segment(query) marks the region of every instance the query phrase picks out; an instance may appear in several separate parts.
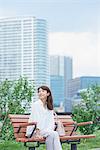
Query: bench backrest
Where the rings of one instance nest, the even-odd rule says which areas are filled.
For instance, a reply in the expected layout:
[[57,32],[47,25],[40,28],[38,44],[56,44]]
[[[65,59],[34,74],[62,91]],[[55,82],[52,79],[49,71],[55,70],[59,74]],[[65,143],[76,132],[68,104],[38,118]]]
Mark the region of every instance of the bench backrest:
[[[9,114],[9,117],[11,121],[14,131],[14,134],[15,138],[22,137],[20,138],[24,138],[26,133],[26,127],[23,127],[21,128],[19,134],[18,132],[20,124],[21,125],[28,122],[29,116],[30,115],[26,115],[14,114]],[[67,123],[66,122],[68,123],[73,121],[71,116],[69,115],[58,115],[59,120],[63,123]],[[65,127],[66,135],[70,135],[71,132],[74,126],[73,125],[69,125]],[[72,134],[77,134],[75,132]],[[55,119],[56,121],[56,118]]]

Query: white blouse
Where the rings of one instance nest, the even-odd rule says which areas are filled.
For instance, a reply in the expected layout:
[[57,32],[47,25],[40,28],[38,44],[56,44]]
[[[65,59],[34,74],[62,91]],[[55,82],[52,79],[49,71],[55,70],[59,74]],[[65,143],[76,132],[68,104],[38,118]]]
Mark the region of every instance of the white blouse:
[[[44,108],[43,103],[41,100],[39,100],[37,101],[32,104],[32,108],[31,113],[29,119],[28,123],[29,122],[37,122],[37,128],[39,128],[41,133],[43,132],[47,132],[53,130],[54,130],[55,125],[53,124],[55,124],[54,121],[54,117],[53,110],[49,110],[48,108]],[[34,126],[28,126],[27,128],[26,135],[29,136],[30,136],[31,132],[32,133]]]

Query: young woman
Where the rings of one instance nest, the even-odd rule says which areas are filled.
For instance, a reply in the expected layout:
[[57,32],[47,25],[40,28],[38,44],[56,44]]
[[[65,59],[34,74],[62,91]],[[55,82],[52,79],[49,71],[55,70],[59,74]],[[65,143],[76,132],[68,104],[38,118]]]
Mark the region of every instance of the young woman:
[[[37,101],[33,103],[32,108],[31,114],[30,115],[29,122],[33,122],[31,121],[37,122],[37,128],[35,134],[35,135],[39,137],[42,136],[46,138],[46,150],[62,150],[62,149],[58,133],[57,131],[54,131],[55,126],[53,110],[53,102],[52,95],[50,89],[46,86],[42,86],[38,88],[38,92],[39,100],[37,100]],[[25,134],[29,137],[31,134],[33,130],[33,126],[28,126],[27,129],[27,134]]]

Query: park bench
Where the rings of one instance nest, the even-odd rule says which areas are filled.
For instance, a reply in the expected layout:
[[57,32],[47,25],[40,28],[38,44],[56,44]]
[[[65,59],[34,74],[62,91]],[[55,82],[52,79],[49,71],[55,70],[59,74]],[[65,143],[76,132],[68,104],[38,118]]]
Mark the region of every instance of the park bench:
[[[29,138],[25,137],[26,131],[27,126],[34,125],[35,125],[34,131],[36,127],[36,122],[28,123],[29,115],[13,114],[9,114],[9,117],[11,121],[14,131],[14,136],[17,142],[21,142],[24,143],[24,146],[28,147],[29,150],[35,150],[37,146],[38,147],[41,145],[39,144],[44,144],[45,142],[45,138],[37,138],[33,136],[32,136]],[[90,122],[85,122],[77,123],[72,119],[71,115],[58,115],[58,117],[62,122],[64,126],[66,133],[66,135],[62,136],[60,136],[60,138],[61,144],[66,143],[70,144],[71,146],[71,150],[77,150],[77,144],[80,143],[81,138],[82,139],[95,138],[95,135],[81,135],[76,131],[79,125],[80,126],[92,124],[91,120]],[[35,145],[29,144],[30,142],[33,143],[35,143]],[[52,148],[50,149],[52,150]]]

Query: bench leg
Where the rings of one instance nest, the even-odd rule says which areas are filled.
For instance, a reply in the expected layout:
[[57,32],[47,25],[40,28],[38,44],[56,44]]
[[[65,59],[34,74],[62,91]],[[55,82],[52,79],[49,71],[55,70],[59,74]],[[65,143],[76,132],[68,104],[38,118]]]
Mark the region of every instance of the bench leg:
[[77,150],[77,144],[71,144],[71,150]]

